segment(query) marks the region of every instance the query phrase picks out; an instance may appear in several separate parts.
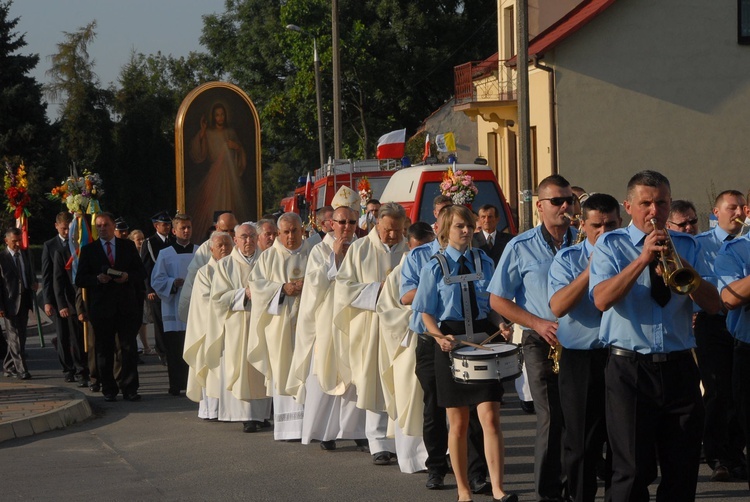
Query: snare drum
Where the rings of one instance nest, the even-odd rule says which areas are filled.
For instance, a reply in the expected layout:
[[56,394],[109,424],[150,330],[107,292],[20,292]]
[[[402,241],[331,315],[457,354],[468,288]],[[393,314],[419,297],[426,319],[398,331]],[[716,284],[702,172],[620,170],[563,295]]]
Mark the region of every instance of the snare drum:
[[465,347],[452,351],[450,355],[453,378],[457,383],[490,383],[500,381],[513,380],[522,374],[522,353],[519,345],[513,344],[488,344],[484,346],[492,350],[484,350],[471,347]]

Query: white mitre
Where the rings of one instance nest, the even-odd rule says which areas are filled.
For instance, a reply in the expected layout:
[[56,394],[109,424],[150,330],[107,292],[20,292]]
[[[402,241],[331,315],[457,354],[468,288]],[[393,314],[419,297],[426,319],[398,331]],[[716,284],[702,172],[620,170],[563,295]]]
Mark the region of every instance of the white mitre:
[[335,211],[338,207],[348,207],[358,213],[360,210],[360,196],[350,188],[344,185],[337,191],[332,200],[331,205]]

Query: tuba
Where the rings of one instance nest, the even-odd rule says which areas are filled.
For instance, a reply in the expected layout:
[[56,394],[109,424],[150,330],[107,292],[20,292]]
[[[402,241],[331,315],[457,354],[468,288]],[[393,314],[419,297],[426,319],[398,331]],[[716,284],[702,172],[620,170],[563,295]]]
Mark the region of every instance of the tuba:
[[[659,258],[662,268],[662,276],[666,285],[674,292],[681,295],[690,294],[699,286],[701,279],[694,270],[684,267],[679,256],[676,251],[668,230],[665,229],[666,235],[666,239],[663,244],[668,250],[660,252]],[[654,228],[657,229],[656,223],[656,219],[653,217],[650,221]]]
[[740,231],[735,235],[735,238],[741,237],[747,234],[750,229],[750,225],[740,218],[736,218],[733,220],[739,223],[740,223],[741,227]]

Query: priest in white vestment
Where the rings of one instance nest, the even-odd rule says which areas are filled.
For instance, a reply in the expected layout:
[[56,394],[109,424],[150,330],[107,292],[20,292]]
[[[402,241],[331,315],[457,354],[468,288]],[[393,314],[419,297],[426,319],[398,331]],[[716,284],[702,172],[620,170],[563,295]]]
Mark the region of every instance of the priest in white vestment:
[[181,391],[186,390],[188,375],[188,366],[183,358],[186,324],[178,318],[178,306],[180,294],[190,264],[197,246],[190,242],[192,234],[192,222],[190,216],[183,214],[177,214],[172,221],[172,231],[177,240],[159,253],[151,275],[151,287],[160,298],[164,331],[164,341],[166,352],[169,385],[168,394],[177,397],[181,395]]
[[250,289],[253,303],[250,332],[254,334],[248,347],[248,361],[265,376],[267,395],[273,396],[274,416],[274,439],[279,440],[296,440],[302,437],[303,406],[286,393],[295,343],[294,338],[300,299],[309,249],[302,239],[302,221],[297,213],[283,213],[278,220],[278,236],[271,247],[262,253],[251,273]]
[[384,282],[408,249],[403,234],[403,223],[406,217],[404,209],[396,203],[387,203],[380,206],[378,224],[367,236],[354,242],[347,253],[336,277],[337,282],[334,297],[334,322],[339,331],[342,340],[340,345],[345,353],[340,353],[340,366],[350,371],[351,379],[357,390],[357,407],[366,410],[366,432],[374,464],[379,465],[388,465],[396,451],[395,441],[387,436],[388,418],[381,380],[379,361],[379,321],[376,311],[376,303]]
[[205,347],[218,336],[220,314],[215,303],[211,301],[211,289],[213,277],[218,260],[230,254],[233,244],[230,233],[216,231],[212,233],[210,240],[212,254],[208,263],[199,269],[196,275],[191,296],[191,307],[189,311],[183,357],[189,366],[188,381],[186,396],[192,400],[199,403],[199,417],[205,419],[220,419],[220,400],[206,396],[206,388],[210,385],[216,385],[215,378],[210,375],[208,369],[210,364],[215,364],[215,361],[207,361]]
[[322,449],[331,450],[336,448],[336,439],[354,439],[364,446],[365,430],[365,411],[356,407],[356,388],[352,385],[346,385],[340,371],[334,343],[336,327],[332,325],[334,291],[336,274],[350,245],[355,239],[357,212],[346,206],[335,208],[333,215],[333,231],[326,234],[322,241],[311,249],[307,265],[297,324],[294,353],[287,391],[297,402],[305,405],[303,423],[302,444],[308,444],[312,440],[320,440]]
[[231,421],[243,421],[243,432],[251,433],[259,431],[270,417],[271,409],[271,398],[266,397],[264,376],[248,363],[246,356],[249,339],[255,335],[250,333],[251,297],[249,286],[250,275],[259,253],[256,246],[257,236],[255,225],[247,222],[235,227],[234,248],[230,255],[218,261],[212,283],[212,299],[221,316],[219,321],[221,334],[206,347],[207,359],[215,361],[217,352],[220,356],[218,368],[209,366],[209,373],[215,373],[221,385],[219,389],[208,389],[207,394],[211,397],[217,397],[225,403],[224,408],[230,411]]

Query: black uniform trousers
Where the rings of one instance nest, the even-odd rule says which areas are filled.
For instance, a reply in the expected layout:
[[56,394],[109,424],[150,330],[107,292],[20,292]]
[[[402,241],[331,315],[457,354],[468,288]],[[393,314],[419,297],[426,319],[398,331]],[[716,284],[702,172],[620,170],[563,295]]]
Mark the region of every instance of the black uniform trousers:
[[605,497],[608,502],[645,502],[650,501],[648,487],[657,477],[657,455],[659,460],[661,478],[656,497],[657,502],[689,502],[695,500],[703,426],[704,410],[700,392],[698,370],[691,352],[687,350],[669,354],[670,361],[654,362],[642,355],[624,356],[610,354],[605,371],[606,393],[606,417],[609,442],[613,453],[612,484]]
[[184,346],[186,331],[168,331],[164,333],[164,340],[166,347],[166,353],[169,387],[169,391],[175,393],[186,389],[188,377],[189,367],[183,358]]
[[[733,355],[733,397],[737,408],[738,418],[744,433],[745,443],[748,452],[750,452],[750,344],[736,340]],[[750,462],[748,462],[748,485],[750,488]]]

